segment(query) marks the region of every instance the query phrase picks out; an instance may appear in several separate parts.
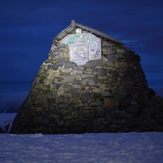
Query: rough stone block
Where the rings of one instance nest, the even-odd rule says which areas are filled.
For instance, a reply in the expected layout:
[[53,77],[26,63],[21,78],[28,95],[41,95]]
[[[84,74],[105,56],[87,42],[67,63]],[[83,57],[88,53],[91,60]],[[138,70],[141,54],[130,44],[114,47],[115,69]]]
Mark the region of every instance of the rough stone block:
[[113,98],[105,97],[104,98],[104,105],[113,106],[114,107],[118,107],[120,104],[118,100]]

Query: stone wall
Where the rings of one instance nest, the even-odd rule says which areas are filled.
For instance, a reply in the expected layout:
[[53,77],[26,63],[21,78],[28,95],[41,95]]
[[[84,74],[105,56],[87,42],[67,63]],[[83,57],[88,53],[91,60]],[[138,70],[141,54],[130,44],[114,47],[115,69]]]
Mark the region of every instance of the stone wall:
[[155,92],[148,88],[147,82],[143,71],[140,64],[140,57],[130,50],[120,45],[110,41],[102,39],[102,60],[88,61],[85,65],[79,66],[73,62],[69,62],[69,50],[68,45],[62,44],[55,40],[54,40],[47,60],[42,64],[38,73],[34,81],[30,92],[15,120],[11,132],[16,133],[35,133],[39,132],[47,134],[56,133],[74,133],[97,132],[148,131],[163,131],[163,110],[162,99],[155,96]]

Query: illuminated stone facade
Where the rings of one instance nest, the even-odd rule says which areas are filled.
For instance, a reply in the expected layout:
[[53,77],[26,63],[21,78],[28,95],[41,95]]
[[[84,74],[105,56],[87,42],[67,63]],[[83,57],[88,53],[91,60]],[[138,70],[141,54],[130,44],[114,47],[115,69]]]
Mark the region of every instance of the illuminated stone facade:
[[13,125],[11,132],[14,133],[43,133],[47,134],[70,133],[104,132],[117,132],[140,131],[163,131],[163,125],[161,120],[163,117],[163,105],[161,99],[155,96],[155,92],[151,89],[149,89],[145,76],[140,64],[140,57],[130,50],[124,47],[123,43],[103,33],[89,27],[78,24],[73,21],[70,26],[58,34],[53,41],[48,58],[41,66],[39,71],[33,83],[32,87],[28,96],[15,119]]

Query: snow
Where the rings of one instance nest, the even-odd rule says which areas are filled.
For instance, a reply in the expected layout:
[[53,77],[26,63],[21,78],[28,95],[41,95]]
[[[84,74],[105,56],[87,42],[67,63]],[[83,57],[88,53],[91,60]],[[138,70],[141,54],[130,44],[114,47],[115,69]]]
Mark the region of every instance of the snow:
[[[0,127],[3,131],[8,132],[9,132],[12,126],[12,123],[17,113],[0,113]],[[8,129],[4,128],[8,125],[9,125],[9,128]]]
[[[66,163],[129,163],[163,163],[163,132],[150,132],[140,133],[132,132],[130,133],[104,133],[92,134],[94,133],[86,134],[77,134],[53,135],[31,134],[20,135],[12,134],[0,134],[0,163]],[[0,127],[5,130],[5,126],[9,124],[9,131],[11,127],[13,120],[17,113],[0,113]]]
[[66,163],[163,163],[163,133],[159,132],[137,133],[133,132],[131,133],[117,133],[79,134],[53,135],[31,134],[22,135],[10,134],[0,134],[0,162],[3,163]]

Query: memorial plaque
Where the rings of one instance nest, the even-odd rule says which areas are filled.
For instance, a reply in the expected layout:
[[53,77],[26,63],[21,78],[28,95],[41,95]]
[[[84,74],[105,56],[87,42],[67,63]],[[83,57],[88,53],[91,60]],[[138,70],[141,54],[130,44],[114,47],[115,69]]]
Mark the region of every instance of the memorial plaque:
[[101,39],[90,33],[82,33],[81,29],[77,28],[79,29],[76,29],[76,33],[74,34],[70,34],[66,36],[66,37],[61,40],[61,43],[68,44],[70,50],[70,54],[69,55],[70,61],[72,61],[78,64],[78,65],[82,65],[86,63],[87,61],[92,60],[97,60],[101,59]]

